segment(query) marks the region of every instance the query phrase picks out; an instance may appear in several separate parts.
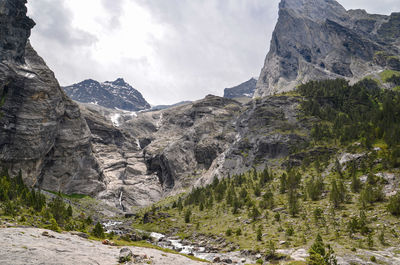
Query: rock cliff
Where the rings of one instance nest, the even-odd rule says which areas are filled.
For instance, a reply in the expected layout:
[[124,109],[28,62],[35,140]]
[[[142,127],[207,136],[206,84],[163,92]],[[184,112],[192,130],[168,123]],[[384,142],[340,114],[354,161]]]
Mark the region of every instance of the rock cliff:
[[[231,174],[246,172],[256,164],[260,171],[266,165],[280,165],[285,158],[308,144],[310,122],[299,118],[298,106],[300,99],[291,97],[268,97],[243,104],[233,100],[209,95],[201,100],[188,104],[157,111],[139,113],[135,116],[124,116],[122,112],[119,126],[114,126],[110,118],[109,110],[91,105],[82,105],[81,110],[93,135],[92,142],[94,154],[99,162],[104,173],[107,189],[100,193],[97,197],[128,212],[132,206],[145,206],[168,195],[175,194],[193,186],[211,182],[216,176],[225,177]],[[296,163],[290,160],[286,163]]]
[[0,31],[1,35],[0,52],[0,151],[0,164],[7,167],[16,174],[20,169],[27,184],[40,186],[44,189],[73,193],[95,194],[104,189],[103,176],[96,160],[92,154],[90,131],[85,121],[81,116],[78,106],[69,99],[61,89],[52,72],[29,44],[28,39],[34,22],[26,16],[25,0],[1,0],[0,5]]
[[257,89],[254,97],[259,97],[292,90],[299,84],[312,80],[343,78],[355,82],[371,74],[385,69],[400,70],[399,45],[400,37],[398,26],[400,19],[399,13],[394,13],[390,16],[368,14],[363,10],[352,10],[346,11],[340,4],[333,0],[282,0],[279,6],[279,18],[272,36],[269,52],[257,83]]

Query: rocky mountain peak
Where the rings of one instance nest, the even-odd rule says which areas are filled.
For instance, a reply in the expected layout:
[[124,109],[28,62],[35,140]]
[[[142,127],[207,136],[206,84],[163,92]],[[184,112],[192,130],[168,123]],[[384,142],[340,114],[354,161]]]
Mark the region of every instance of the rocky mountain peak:
[[347,16],[345,8],[338,3],[334,0],[282,0],[279,5],[280,12],[286,11],[290,11],[298,16],[302,16],[308,18],[321,20],[330,19],[341,20]]
[[97,81],[92,79],[87,79],[83,81],[80,83],[83,85],[96,85],[101,84]]
[[0,2],[0,34],[1,38],[0,47],[0,61],[8,60],[20,63],[24,63],[25,46],[30,35],[30,31],[34,26],[35,24],[33,20],[26,16],[27,10],[26,5],[26,0],[4,0]]
[[102,83],[91,79],[85,80],[79,83],[64,87],[64,90],[70,98],[82,103],[94,103],[107,108],[131,111],[136,111],[150,109],[150,104],[143,98],[142,94],[125,81],[123,78],[119,78],[114,81],[106,81]]
[[122,86],[127,85],[127,84],[123,78],[117,78],[116,80],[112,82],[112,84]]
[[394,70],[400,70],[399,46],[398,42],[399,38],[400,19],[395,15],[388,16],[380,15],[373,15],[361,10],[346,11],[339,3],[333,0],[281,0],[278,21],[273,33],[269,52],[257,83],[257,87],[254,97],[260,97],[292,90],[299,84],[314,80],[342,78],[355,82],[367,76],[387,68]]

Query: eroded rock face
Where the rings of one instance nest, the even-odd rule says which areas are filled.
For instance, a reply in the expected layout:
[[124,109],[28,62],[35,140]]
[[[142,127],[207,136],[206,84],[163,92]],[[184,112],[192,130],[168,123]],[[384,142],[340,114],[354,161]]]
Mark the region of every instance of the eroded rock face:
[[81,105],[81,110],[91,130],[93,150],[103,172],[107,189],[97,195],[98,197],[123,210],[130,211],[132,206],[146,206],[161,199],[165,196],[178,193],[195,185],[201,185],[211,182],[216,177],[225,177],[250,170],[256,164],[261,171],[266,165],[280,165],[282,159],[307,145],[310,125],[307,120],[298,120],[300,98],[290,97],[268,97],[252,101],[244,105],[234,100],[211,96],[195,102],[158,111],[139,113],[135,116],[125,117],[121,111],[121,122],[117,125],[112,123],[111,118],[115,110],[109,110],[93,105]]
[[266,165],[271,166],[281,165],[283,159],[307,146],[309,141],[310,121],[304,119],[299,121],[299,114],[298,107],[300,102],[300,98],[283,96],[281,97],[267,97],[251,101],[243,107],[241,114],[234,121],[236,135],[233,143],[216,158],[206,173],[197,181],[196,185],[202,185],[211,183],[214,177],[224,177],[235,174],[240,174],[250,170],[256,166],[258,170],[262,170]]
[[164,196],[192,186],[199,176],[208,170],[216,157],[229,147],[234,140],[235,134],[232,122],[241,109],[241,104],[235,101],[213,96],[209,96],[191,104],[183,105],[159,111],[141,113],[125,121],[123,117],[118,127],[114,124],[104,115],[107,111],[97,106],[80,106],[93,135],[92,142],[94,153],[104,173],[107,189],[97,196],[124,210],[129,211],[131,206],[145,206],[157,201]]
[[398,17],[397,13],[393,13],[390,17],[381,15],[371,15],[362,10],[354,10],[346,11],[340,4],[333,0],[282,0],[279,6],[279,18],[273,34],[269,52],[257,83],[257,89],[254,96],[259,97],[292,90],[299,84],[312,80],[343,78],[353,81],[357,81],[371,74],[387,68],[396,70],[399,53],[399,37],[397,33]]
[[30,30],[34,24],[26,15],[25,0],[4,1],[0,2],[0,29],[1,35],[0,54],[1,58],[0,67],[0,165],[8,167],[14,174],[21,170],[28,185],[37,185],[45,189],[68,193],[95,194],[105,188],[102,181],[103,177],[96,160],[92,154],[91,147],[91,134],[85,121],[81,116],[78,106],[69,99],[62,91],[53,73],[33,49],[28,41]]

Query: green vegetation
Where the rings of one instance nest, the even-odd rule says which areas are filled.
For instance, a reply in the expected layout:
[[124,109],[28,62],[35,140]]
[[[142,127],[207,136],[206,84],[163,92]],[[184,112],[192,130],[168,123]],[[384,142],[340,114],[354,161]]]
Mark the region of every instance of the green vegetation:
[[337,261],[333,251],[330,245],[327,246],[327,250],[326,251],[325,246],[322,239],[320,235],[318,234],[314,243],[310,248],[309,251],[309,256],[307,262],[308,265],[336,265]]
[[398,193],[396,195],[391,197],[389,201],[388,207],[388,211],[392,214],[398,216],[400,216],[400,192],[396,192]]
[[396,84],[396,85],[398,84],[396,80],[400,76],[400,72],[399,71],[389,70],[385,70],[378,74],[384,83],[391,82]]
[[321,120],[315,124],[311,132],[312,136],[316,142],[326,142],[345,146],[355,141],[359,141],[365,149],[370,150],[375,142],[383,142],[387,147],[384,167],[389,168],[394,168],[400,166],[400,138],[396,136],[400,135],[400,93],[393,91],[380,89],[376,82],[369,80],[364,80],[352,86],[343,80],[339,79],[338,80],[318,81],[313,81],[307,84],[300,86],[299,91],[306,99],[302,105],[305,115],[310,115],[318,117]]
[[[223,237],[228,243],[225,251],[236,249],[250,249],[262,252],[266,258],[272,260],[277,259],[275,250],[278,243],[280,248],[305,247],[310,248],[311,258],[308,264],[336,264],[333,249],[339,254],[356,250],[354,246],[361,248],[381,248],[396,244],[400,230],[396,225],[400,211],[400,194],[387,199],[382,189],[388,182],[378,173],[387,172],[399,173],[400,159],[400,140],[397,136],[400,132],[400,93],[381,89],[374,80],[364,80],[352,86],[342,79],[307,83],[299,87],[295,94],[303,97],[301,118],[310,119],[315,123],[311,131],[311,143],[296,151],[305,153],[311,150],[334,150],[330,153],[304,158],[298,166],[286,167],[277,166],[260,170],[253,169],[245,173],[226,177],[221,179],[215,178],[211,184],[204,187],[198,187],[173,199],[169,198],[139,212],[133,226],[144,230],[172,234],[191,240],[199,234],[214,238]],[[360,158],[343,164],[338,161],[338,154],[345,152],[360,154]],[[326,245],[322,241],[322,237],[326,240]]]
[[94,228],[92,232],[92,235],[96,237],[101,239],[105,238],[105,236],[103,228],[101,224],[99,223],[101,222],[97,222],[97,223]]
[[91,230],[92,222],[90,217],[86,218],[83,213],[75,214],[72,206],[66,204],[61,193],[56,194],[53,199],[48,199],[42,194],[40,190],[30,189],[24,184],[21,172],[15,177],[10,177],[5,167],[0,174],[0,206],[2,210],[0,213],[0,219],[3,219],[37,227],[46,228],[59,232],[63,230],[69,231],[74,230],[86,233]]

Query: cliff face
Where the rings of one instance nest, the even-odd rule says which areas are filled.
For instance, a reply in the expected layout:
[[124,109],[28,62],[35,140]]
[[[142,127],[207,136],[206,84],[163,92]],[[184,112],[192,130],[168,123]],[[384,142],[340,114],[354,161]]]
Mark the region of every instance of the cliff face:
[[40,186],[44,189],[73,193],[94,194],[104,189],[103,178],[96,160],[92,154],[91,147],[91,134],[85,121],[81,116],[78,106],[69,99],[61,89],[52,72],[29,44],[28,39],[34,22],[26,16],[25,0],[0,0],[0,40],[0,97],[0,165],[6,166],[14,173],[21,170],[24,178],[28,184]]
[[[270,48],[258,81],[255,97],[260,97],[282,92],[293,90],[298,84],[313,80],[337,78],[344,78],[354,82],[371,74],[387,68],[395,70],[400,70],[396,62],[400,62],[399,56],[399,37],[397,24],[399,16],[395,13],[390,16],[371,15],[362,10],[354,10],[346,11],[340,4],[333,0],[282,0],[279,6],[279,18],[272,37]],[[393,62],[388,64],[389,57]]]

